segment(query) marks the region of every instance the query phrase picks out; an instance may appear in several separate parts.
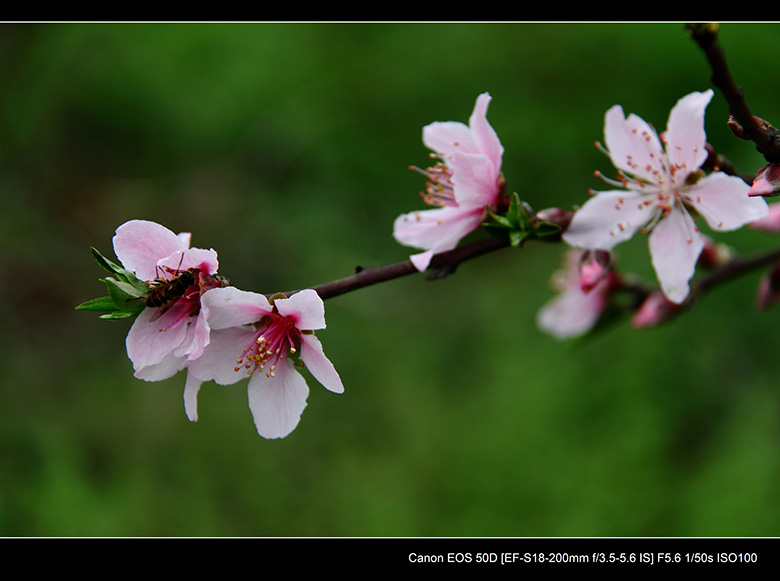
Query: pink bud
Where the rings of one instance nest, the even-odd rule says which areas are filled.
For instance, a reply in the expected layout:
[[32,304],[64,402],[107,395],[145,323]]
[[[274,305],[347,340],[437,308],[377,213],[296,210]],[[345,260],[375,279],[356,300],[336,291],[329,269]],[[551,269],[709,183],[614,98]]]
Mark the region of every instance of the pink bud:
[[749,196],[775,196],[780,194],[780,165],[770,163],[759,170],[748,193]]
[[702,239],[704,246],[696,264],[704,268],[713,268],[724,265],[733,258],[733,250],[728,246],[724,244],[716,242],[707,236],[703,235]]
[[[727,124],[735,136],[744,140],[750,140],[751,138],[740,123],[732,116],[729,116]],[[756,125],[761,130],[767,130],[772,125],[760,117],[754,116],[752,118]]]
[[656,326],[668,320],[674,316],[679,309],[680,305],[673,303],[667,299],[661,291],[654,291],[645,300],[634,315],[632,319],[632,325],[637,328]]
[[551,223],[557,225],[563,230],[565,230],[571,220],[573,213],[556,207],[544,209],[536,213],[536,218],[541,221]]
[[602,281],[608,276],[611,266],[611,256],[609,252],[601,250],[587,250],[582,255],[579,266],[580,284],[582,291],[587,294]]

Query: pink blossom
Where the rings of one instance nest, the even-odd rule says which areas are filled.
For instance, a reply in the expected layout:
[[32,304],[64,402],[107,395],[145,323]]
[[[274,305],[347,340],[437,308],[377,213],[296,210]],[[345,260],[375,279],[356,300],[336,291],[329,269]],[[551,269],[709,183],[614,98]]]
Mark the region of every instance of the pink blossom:
[[298,292],[287,298],[276,298],[270,302],[264,295],[227,287],[212,290],[203,296],[202,304],[211,332],[211,340],[200,358],[190,364],[188,381],[185,390],[185,407],[191,421],[197,421],[197,395],[202,381],[212,380],[226,386],[249,376],[248,393],[249,404],[258,433],[265,438],[283,438],[295,428],[305,407],[309,391],[305,380],[296,367],[296,362],[301,361],[315,378],[330,391],[341,394],[344,390],[341,380],[333,365],[325,356],[320,342],[312,331],[325,328],[324,303],[315,291],[310,289]]
[[125,269],[151,284],[150,291],[186,273],[192,285],[182,289],[179,298],[161,302],[160,306],[147,306],[134,321],[126,340],[128,356],[133,364],[136,377],[149,381],[159,381],[172,376],[201,354],[208,343],[210,332],[200,305],[201,294],[222,283],[213,277],[219,267],[216,251],[189,247],[191,235],[187,232],[177,235],[161,225],[149,221],[132,220],[119,227],[113,239],[115,253]]
[[565,339],[581,335],[591,330],[598,321],[608,302],[617,280],[613,272],[609,270],[603,257],[594,257],[587,252],[571,249],[564,254],[564,268],[555,273],[552,280],[553,287],[560,293],[541,308],[537,316],[537,324],[540,329],[560,339]]
[[681,98],[671,111],[663,141],[651,126],[633,113],[626,118],[621,107],[617,105],[608,110],[605,117],[605,141],[609,156],[619,171],[621,181],[612,183],[624,189],[600,192],[588,200],[574,215],[562,239],[574,247],[609,250],[632,237],[637,230],[649,231],[649,248],[654,268],[664,294],[670,301],[680,304],[690,293],[689,283],[703,247],[702,237],[689,209],[702,216],[711,228],[718,231],[733,230],[767,215],[768,209],[763,199],[747,197],[748,187],[741,179],[717,171],[705,176],[699,169],[707,158],[706,138],[703,126],[705,109],[713,95],[712,89],[703,93],[695,92]]
[[422,194],[424,201],[435,208],[400,215],[394,222],[394,237],[400,244],[426,250],[409,258],[420,272],[426,270],[433,255],[455,248],[460,240],[482,224],[487,207],[497,204],[503,188],[501,170],[503,148],[495,132],[486,118],[490,95],[485,92],[478,97],[468,126],[458,122],[435,122],[423,128],[423,143],[435,153],[430,156],[441,160],[432,167],[422,172],[428,179],[426,194]]

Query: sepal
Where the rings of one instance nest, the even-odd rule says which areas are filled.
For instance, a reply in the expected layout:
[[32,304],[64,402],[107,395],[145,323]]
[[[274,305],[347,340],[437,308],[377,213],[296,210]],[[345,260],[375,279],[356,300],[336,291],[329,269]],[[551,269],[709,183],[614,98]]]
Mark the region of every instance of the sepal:
[[512,246],[521,246],[528,238],[543,238],[560,234],[562,230],[560,225],[541,219],[526,202],[521,201],[517,193],[512,193],[506,214],[502,215],[495,214],[489,206],[487,210],[490,220],[482,225],[492,234],[501,238],[508,239]]
[[105,270],[115,276],[98,280],[106,284],[108,296],[98,298],[87,301],[77,306],[77,310],[95,311],[104,312],[99,318],[115,320],[137,316],[145,307],[144,299],[148,293],[148,285],[143,281],[139,279],[132,273],[102,256],[95,248],[91,248],[93,256],[98,264]]

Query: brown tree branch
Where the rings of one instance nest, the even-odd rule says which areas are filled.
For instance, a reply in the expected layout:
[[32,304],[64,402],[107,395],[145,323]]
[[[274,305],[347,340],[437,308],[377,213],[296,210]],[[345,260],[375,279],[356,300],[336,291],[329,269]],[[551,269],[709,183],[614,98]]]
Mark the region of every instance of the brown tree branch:
[[738,130],[734,132],[744,139],[753,141],[756,145],[757,150],[763,155],[768,163],[780,163],[780,133],[772,125],[753,115],[745,101],[743,89],[736,84],[732,76],[726,61],[725,53],[718,39],[719,26],[715,23],[687,24],[690,35],[703,51],[710,65],[712,72],[711,81],[721,92],[729,105],[730,113],[739,125]]

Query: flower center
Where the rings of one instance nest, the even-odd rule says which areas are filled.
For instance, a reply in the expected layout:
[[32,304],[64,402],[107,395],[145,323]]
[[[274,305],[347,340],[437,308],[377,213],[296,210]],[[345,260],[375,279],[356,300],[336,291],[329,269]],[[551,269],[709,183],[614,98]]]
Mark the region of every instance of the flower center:
[[300,343],[300,331],[296,328],[295,321],[292,317],[284,316],[274,312],[263,317],[257,324],[257,330],[237,361],[238,366],[233,370],[238,371],[244,366],[250,376],[256,371],[265,371],[267,377],[273,377],[277,366],[280,361],[297,352],[297,347]]
[[[440,161],[433,166],[425,170],[413,166],[410,169],[423,175],[428,179],[425,192],[419,194],[428,205],[439,207],[452,206],[459,206],[454,195],[454,187],[452,181],[452,169],[444,163]],[[436,157],[432,153],[431,157]]]

